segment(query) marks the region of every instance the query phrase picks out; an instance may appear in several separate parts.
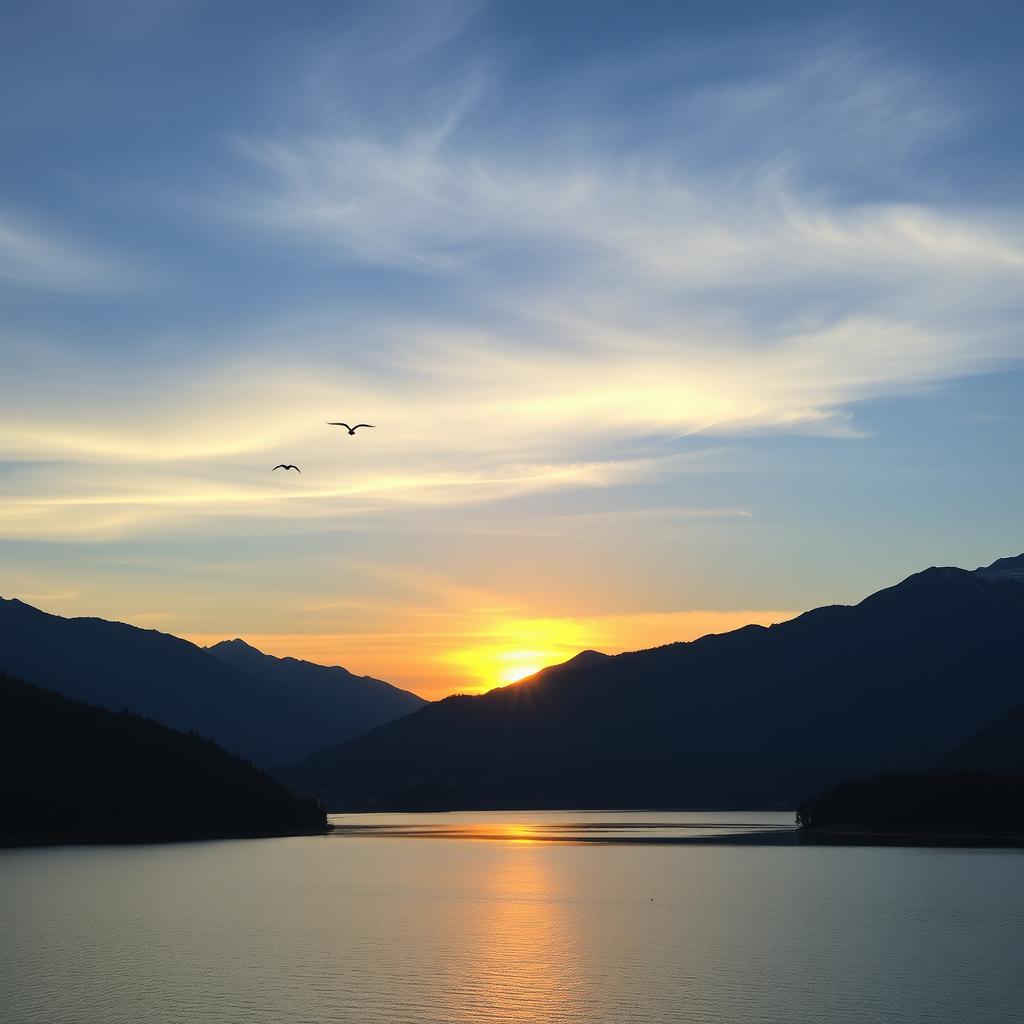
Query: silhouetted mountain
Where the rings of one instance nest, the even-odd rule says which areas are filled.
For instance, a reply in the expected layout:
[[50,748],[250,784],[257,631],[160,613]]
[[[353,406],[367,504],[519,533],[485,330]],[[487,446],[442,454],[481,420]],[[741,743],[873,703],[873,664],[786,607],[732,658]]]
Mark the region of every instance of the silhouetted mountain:
[[200,737],[179,733],[128,712],[116,713],[71,700],[0,674],[0,777],[3,781],[0,814],[0,843],[120,841],[316,833],[327,830],[323,809],[315,800],[301,799],[248,763]]
[[585,666],[598,664],[609,659],[609,655],[593,650],[584,650],[564,662],[547,666],[537,672],[518,680],[514,683],[496,689],[488,692],[497,692],[501,689],[506,689],[510,686],[517,686],[527,684],[534,685],[539,682],[547,680],[567,670],[580,668]]
[[301,702],[318,719],[318,728],[332,736],[333,742],[340,742],[414,711],[426,703],[421,697],[369,676],[358,676],[339,666],[325,666],[289,657],[279,658],[263,653],[238,638],[221,642],[204,650],[246,674],[260,678],[266,685]]
[[1024,706],[1020,706],[1003,715],[960,744],[941,759],[935,766],[935,771],[948,773],[965,772],[1016,775],[1024,776]]
[[[881,833],[902,836],[926,834],[933,837],[987,834],[994,836],[1024,835],[1024,707],[1017,707],[996,719],[943,756],[926,772],[853,779],[841,782],[799,805],[797,817],[807,833],[825,832],[838,835]],[[1016,560],[1002,559],[980,574],[990,579],[1008,578],[998,567]]]
[[798,808],[797,820],[807,832],[851,836],[873,833],[894,838],[922,837],[933,838],[964,836],[1024,836],[1024,776],[960,773],[954,774],[923,773],[910,775],[884,775],[837,784]]
[[452,697],[305,760],[284,775],[296,784],[323,796],[332,808],[652,806],[792,807],[808,794],[852,775],[923,770],[965,736],[1023,700],[1019,636],[1024,614],[1024,555],[972,572],[954,568],[930,568],[853,606],[825,606],[773,627],[749,626],[728,633],[573,666],[476,697]]
[[[0,600],[0,670],[69,697],[115,710],[128,709],[185,733],[192,730],[264,766],[286,763],[374,724],[384,723],[422,700],[373,681],[344,678],[337,671],[315,696],[310,695],[317,688],[305,680],[292,689],[292,676],[261,671],[243,671],[187,641],[160,632],[96,618],[66,618],[48,614],[16,600]],[[370,691],[381,694],[376,721],[370,713]],[[347,724],[350,711],[356,724]]]

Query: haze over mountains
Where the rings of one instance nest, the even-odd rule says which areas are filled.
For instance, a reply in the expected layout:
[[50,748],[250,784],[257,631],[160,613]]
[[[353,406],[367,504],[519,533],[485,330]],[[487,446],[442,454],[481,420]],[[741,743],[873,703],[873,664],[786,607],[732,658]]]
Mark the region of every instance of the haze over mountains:
[[206,650],[175,636],[96,618],[69,618],[48,614],[19,601],[0,599],[0,671],[75,699],[118,711],[125,708],[183,732],[193,731],[263,766],[280,765],[405,714],[425,703],[417,696],[376,679],[355,676],[345,670],[264,655],[237,639]]
[[330,808],[580,807],[649,806],[787,807],[841,779],[875,773],[921,771],[1024,700],[1021,639],[1024,622],[1024,554],[981,569],[930,568],[853,606],[825,606],[772,627],[750,626],[728,633],[610,658],[587,658],[478,697],[454,696],[304,760],[284,775],[290,782],[324,798]]

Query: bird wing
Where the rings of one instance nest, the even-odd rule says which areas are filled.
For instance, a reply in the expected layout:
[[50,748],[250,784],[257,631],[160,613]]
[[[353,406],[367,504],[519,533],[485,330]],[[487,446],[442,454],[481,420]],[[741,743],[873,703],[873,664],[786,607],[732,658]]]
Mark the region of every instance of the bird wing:
[[279,464],[274,467],[272,471],[277,471],[275,470],[279,468],[283,468],[287,469],[288,467],[283,464]]
[[363,423],[358,424],[351,428],[353,430],[359,429],[361,427],[369,427],[373,429],[374,425]]
[[352,429],[347,423],[339,422],[330,422],[326,425],[337,425],[345,427],[347,429]]

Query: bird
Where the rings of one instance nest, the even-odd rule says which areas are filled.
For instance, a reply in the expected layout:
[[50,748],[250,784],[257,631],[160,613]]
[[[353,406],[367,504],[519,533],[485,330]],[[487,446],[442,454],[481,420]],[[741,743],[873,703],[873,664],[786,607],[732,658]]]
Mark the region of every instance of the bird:
[[374,425],[362,423],[351,426],[343,422],[329,422],[328,425],[335,425],[345,427],[351,437],[355,435],[355,431],[363,427],[373,428]]
[[272,471],[276,471],[276,469],[281,468],[286,470],[294,470],[301,473],[301,470],[296,465],[290,464],[279,464],[274,467]]

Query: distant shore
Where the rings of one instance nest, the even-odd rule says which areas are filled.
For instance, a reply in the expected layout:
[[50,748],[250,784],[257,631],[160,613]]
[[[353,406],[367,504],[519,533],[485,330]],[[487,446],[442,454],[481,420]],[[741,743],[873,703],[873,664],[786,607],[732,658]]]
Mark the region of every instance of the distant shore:
[[854,826],[831,826],[819,828],[799,830],[801,845],[888,846],[966,847],[981,848],[1024,848],[1024,834],[999,834],[976,832],[945,833],[925,831],[903,831],[875,830]]
[[[835,828],[810,830],[793,827],[730,834],[687,836],[624,836],[620,837],[548,834],[529,838],[528,842],[554,845],[735,846],[806,847],[814,846],[971,848],[978,849],[1024,849],[1024,835],[944,834],[921,832],[886,832],[852,828]],[[508,841],[508,834],[503,832],[433,831],[427,828],[391,828],[387,826],[329,825],[323,829],[300,831],[259,831],[205,835],[165,833],[137,836],[132,835],[44,837],[4,837],[0,842],[0,849],[19,849],[72,846],[137,846],[199,842],[319,836],[334,836],[340,838],[400,838],[487,841]]]
[[[972,848],[1024,848],[1024,835],[995,834],[874,831],[855,827],[820,829],[792,827],[755,828],[748,831],[706,835],[590,835],[574,831],[567,825],[564,833],[546,832],[528,836],[517,836],[516,841],[543,844],[580,845],[714,845],[792,847],[805,846],[886,846]],[[335,825],[333,835],[338,838],[391,838],[487,841],[508,841],[509,833],[501,829],[469,828],[436,828],[427,823],[367,824],[348,823]]]

